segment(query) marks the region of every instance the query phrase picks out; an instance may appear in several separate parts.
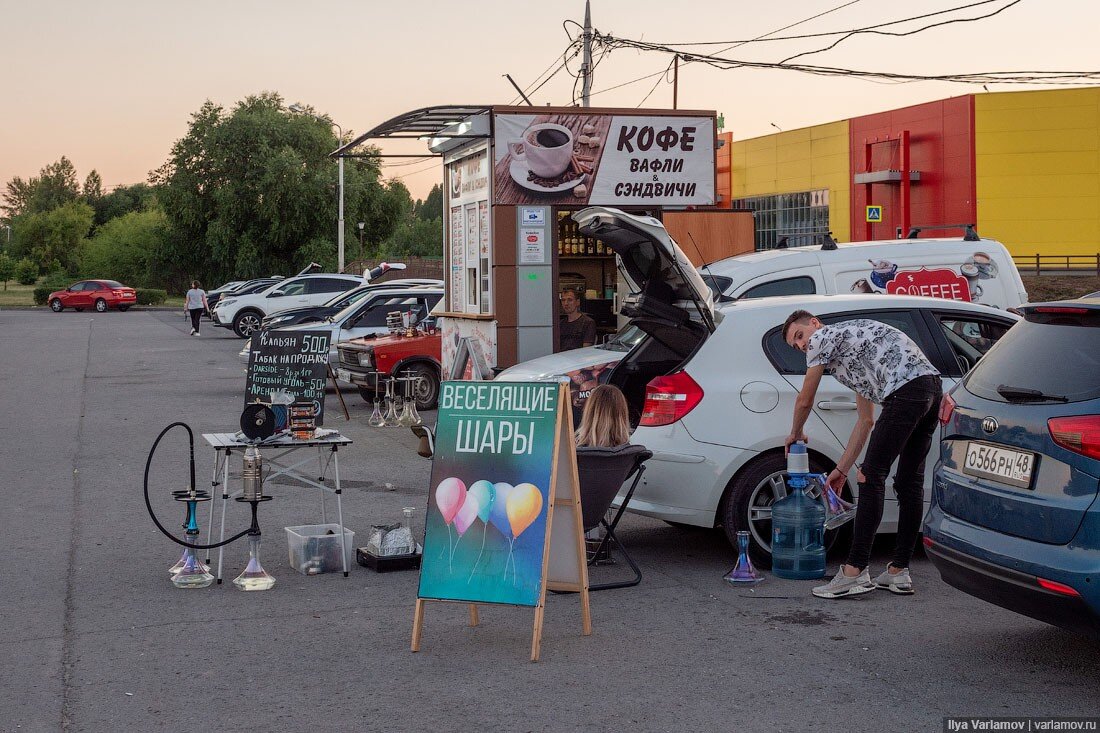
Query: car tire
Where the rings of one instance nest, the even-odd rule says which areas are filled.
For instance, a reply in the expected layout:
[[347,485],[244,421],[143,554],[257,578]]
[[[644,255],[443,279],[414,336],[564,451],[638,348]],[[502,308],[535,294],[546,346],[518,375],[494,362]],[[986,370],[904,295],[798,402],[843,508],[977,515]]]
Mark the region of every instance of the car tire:
[[62,303],[59,298],[55,298],[50,301],[50,306],[53,311],[59,313],[63,311],[64,307]]
[[255,332],[259,330],[262,320],[262,316],[258,311],[252,310],[244,310],[236,315],[233,321],[233,330],[239,338],[248,338]]
[[413,384],[412,393],[417,411],[435,409],[438,401],[440,386],[440,377],[438,368],[426,363],[421,362],[412,364],[399,370],[398,376],[415,376],[421,378]]
[[105,313],[108,309],[107,303],[104,299],[100,298],[95,300],[94,306],[96,311],[100,313]]
[[125,312],[131,307],[128,305],[120,305],[117,309],[121,312]]
[[[736,534],[738,530],[748,530],[750,534],[749,557],[755,565],[763,569],[771,569],[771,506],[777,498],[776,488],[786,495],[784,476],[786,472],[786,460],[783,451],[775,451],[759,457],[743,469],[730,483],[723,502],[720,516],[727,539],[733,547],[737,547]],[[826,532],[825,543],[827,551],[834,545],[844,528]],[[809,464],[811,473],[827,473],[827,468],[811,454]]]
[[379,396],[377,391],[368,387],[360,386],[358,388],[360,395],[365,402],[371,405]]

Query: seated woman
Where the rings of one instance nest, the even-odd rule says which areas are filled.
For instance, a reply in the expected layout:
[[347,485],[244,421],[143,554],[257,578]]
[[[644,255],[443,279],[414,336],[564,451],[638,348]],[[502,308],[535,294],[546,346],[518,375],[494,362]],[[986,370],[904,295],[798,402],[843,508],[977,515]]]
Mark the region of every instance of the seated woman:
[[577,447],[615,447],[629,442],[630,430],[627,401],[620,389],[612,385],[604,384],[593,389],[584,406],[580,424],[575,434]]

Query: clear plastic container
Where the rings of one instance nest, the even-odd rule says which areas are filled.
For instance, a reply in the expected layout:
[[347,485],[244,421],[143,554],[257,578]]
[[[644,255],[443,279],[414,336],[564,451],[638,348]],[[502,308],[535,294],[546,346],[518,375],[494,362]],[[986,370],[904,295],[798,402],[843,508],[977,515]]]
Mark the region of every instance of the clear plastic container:
[[[312,575],[329,572],[342,572],[340,533],[339,524],[326,524],[285,527],[288,544],[288,557],[290,565],[299,572],[306,575]],[[344,526],[345,552],[348,570],[355,562],[355,532]]]

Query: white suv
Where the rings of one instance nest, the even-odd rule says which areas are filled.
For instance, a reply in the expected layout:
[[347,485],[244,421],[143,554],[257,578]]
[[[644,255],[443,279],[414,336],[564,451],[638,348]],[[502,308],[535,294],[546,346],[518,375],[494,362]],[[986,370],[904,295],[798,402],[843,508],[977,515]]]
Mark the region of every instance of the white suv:
[[210,315],[215,326],[230,328],[241,338],[246,338],[259,328],[264,317],[287,309],[326,303],[335,295],[355,288],[365,282],[361,276],[342,274],[307,274],[284,279],[258,293],[236,297],[230,296],[218,301]]
[[[623,351],[603,351],[615,361],[577,371],[554,371],[552,361],[564,362],[564,353],[514,366],[498,375],[500,380],[513,381],[569,376],[575,388],[586,387],[585,381],[616,384],[626,395],[635,429],[631,440],[655,452],[629,507],[632,511],[673,523],[709,527],[723,526],[732,543],[738,529],[749,529],[755,562],[770,563],[771,504],[785,493],[783,441],[790,431],[793,406],[805,373],[805,354],[787,346],[781,335],[782,322],[795,309],[806,308],[827,323],[856,318],[871,318],[891,324],[914,338],[943,375],[946,391],[1019,319],[1015,315],[973,303],[918,296],[851,295],[770,297],[711,305],[710,292],[669,237],[648,218],[605,214],[581,224],[582,230],[615,248],[640,297],[628,299],[622,311],[630,317],[632,331],[624,332]],[[831,376],[823,377],[807,426],[812,469],[823,473],[835,465],[855,424],[855,395]],[[896,502],[887,501],[882,531],[896,530]],[[642,273],[656,273],[670,287],[658,286]],[[935,456],[926,465],[925,486],[930,486]],[[854,475],[848,493],[857,492]]]

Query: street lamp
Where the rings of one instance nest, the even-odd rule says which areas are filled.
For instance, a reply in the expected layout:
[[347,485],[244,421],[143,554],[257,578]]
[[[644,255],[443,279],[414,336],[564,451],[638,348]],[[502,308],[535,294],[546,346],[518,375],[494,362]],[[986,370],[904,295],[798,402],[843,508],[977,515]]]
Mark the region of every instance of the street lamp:
[[[338,271],[342,272],[344,268],[344,159],[341,155],[338,159],[339,183],[338,224]],[[343,131],[340,125],[329,119],[309,112],[299,103],[294,103],[287,108],[293,113],[303,113],[336,127],[339,133],[339,143],[343,144]]]
[[359,255],[360,265],[362,265],[363,255],[363,237],[365,225],[365,222],[360,221],[357,226],[359,231]]

